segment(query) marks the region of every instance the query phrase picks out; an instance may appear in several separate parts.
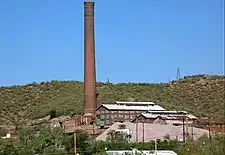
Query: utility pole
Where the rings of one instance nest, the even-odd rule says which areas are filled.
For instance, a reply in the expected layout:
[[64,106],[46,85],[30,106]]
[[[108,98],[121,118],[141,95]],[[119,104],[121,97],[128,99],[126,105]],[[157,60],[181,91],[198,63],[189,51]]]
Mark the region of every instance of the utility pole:
[[107,84],[110,84],[110,79],[108,77]]
[[210,124],[209,127],[209,133],[210,145],[210,155],[212,154],[212,150],[211,143],[212,145],[211,137],[211,133]]
[[136,119],[136,142],[138,142],[138,125],[137,116]]
[[185,132],[184,119],[184,115],[183,117],[183,142],[185,142]]
[[143,144],[144,142],[144,136],[145,132],[144,125],[144,120],[143,123]]
[[211,132],[211,127],[214,122],[212,120],[212,114],[211,116],[212,112],[211,106],[212,107],[211,105],[210,108],[210,120],[208,124],[209,124],[209,132],[210,146],[210,155],[212,155],[212,145]]
[[209,137],[211,143],[211,129],[209,125]]
[[177,80],[180,80],[180,71],[178,67],[177,70]]
[[186,143],[188,140],[188,133],[189,135],[188,130],[188,120],[186,116]]
[[193,128],[193,123],[192,121],[191,128],[192,140],[193,141],[194,140],[193,135],[194,135]]
[[157,155],[157,140],[155,140],[155,155]]
[[78,154],[76,152],[76,133],[74,133],[74,155]]

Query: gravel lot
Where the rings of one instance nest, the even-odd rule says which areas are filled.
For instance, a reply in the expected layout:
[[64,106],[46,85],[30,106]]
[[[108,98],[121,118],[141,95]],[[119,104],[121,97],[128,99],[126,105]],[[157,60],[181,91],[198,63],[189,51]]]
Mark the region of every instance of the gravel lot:
[[[182,139],[183,141],[183,126],[174,126],[171,124],[166,125],[154,124],[145,123],[144,126],[144,141],[148,141],[158,139],[165,139],[165,135],[167,135],[168,134],[171,140],[177,139],[181,141]],[[136,136],[138,136],[138,142],[143,141],[143,125],[142,123],[138,123],[138,133],[136,133],[136,123],[125,122],[123,123],[116,122],[108,129],[96,138],[96,140],[101,140],[105,141],[107,136],[107,134],[110,130],[114,130],[119,129],[119,125],[121,124],[125,124],[126,125],[126,129],[129,129],[130,133],[132,136],[130,140],[131,141],[136,141]],[[194,141],[205,134],[208,135],[208,130],[197,128],[194,127],[193,130],[193,135]],[[190,134],[191,136],[191,127],[188,127],[188,131]]]

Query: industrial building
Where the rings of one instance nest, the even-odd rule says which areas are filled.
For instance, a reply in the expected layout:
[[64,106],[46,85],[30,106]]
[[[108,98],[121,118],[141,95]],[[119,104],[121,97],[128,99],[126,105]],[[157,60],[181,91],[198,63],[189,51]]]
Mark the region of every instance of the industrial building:
[[100,123],[101,121],[101,126],[110,125],[111,125],[115,122],[122,122],[129,121],[129,122],[136,118],[139,115],[144,112],[153,111],[162,111],[166,110],[162,107],[152,102],[129,102],[117,101],[111,104],[101,104],[96,110],[97,118]]
[[91,122],[94,122],[92,115],[88,116],[89,115],[83,116],[76,116],[72,118],[66,120],[61,123],[65,133],[72,133],[76,129],[85,129],[88,133],[92,134],[96,134],[102,131],[103,128],[112,126],[116,122],[129,122],[138,123],[153,124],[157,124],[166,125],[171,124],[175,126],[178,126],[186,124],[193,124],[197,121],[197,117],[189,114],[185,111],[169,111],[163,108],[163,107],[152,102],[131,102],[121,101],[117,101],[110,104],[102,104],[97,108],[95,112],[97,117],[96,124]]
[[111,104],[101,104],[96,110],[97,117],[98,121],[98,125],[103,126],[111,125],[116,122],[126,122],[124,121],[143,123],[154,123],[167,124],[180,125],[188,123],[189,124],[195,124],[197,121],[197,117],[187,113],[186,111],[169,111],[158,105],[152,102],[129,102],[117,101]]
[[168,111],[164,110],[162,111],[149,111],[145,113],[142,113],[135,118],[132,122],[143,123],[153,123],[160,122],[160,124],[167,124],[180,125],[188,123],[189,124],[194,124],[196,123],[198,118],[193,115],[189,114],[185,111]]

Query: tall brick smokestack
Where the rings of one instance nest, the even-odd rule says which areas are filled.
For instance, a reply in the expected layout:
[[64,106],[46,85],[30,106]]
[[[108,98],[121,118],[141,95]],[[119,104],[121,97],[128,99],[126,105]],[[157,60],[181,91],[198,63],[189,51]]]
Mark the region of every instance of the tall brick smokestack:
[[91,114],[94,116],[95,114],[95,110],[97,106],[96,101],[96,78],[95,59],[95,48],[94,29],[94,2],[86,2],[88,1],[84,2],[84,114]]

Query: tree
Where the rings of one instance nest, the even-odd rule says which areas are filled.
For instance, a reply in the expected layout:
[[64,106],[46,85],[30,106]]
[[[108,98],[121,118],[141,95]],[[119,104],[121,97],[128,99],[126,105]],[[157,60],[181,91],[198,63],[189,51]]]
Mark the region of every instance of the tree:
[[46,148],[45,148],[42,154],[43,155],[51,155],[49,154],[56,155],[63,155],[67,153],[62,149],[60,149],[54,146],[50,146]]
[[76,135],[76,140],[77,152],[81,154],[87,154],[91,152],[91,148],[92,142],[88,133],[81,130],[77,130],[75,131]]
[[168,133],[162,138],[169,140],[170,140],[170,135]]
[[74,140],[74,139],[73,135],[69,135],[65,134],[63,138],[63,143],[66,151],[69,152],[73,152],[74,144],[73,146]]
[[50,112],[50,119],[52,119],[56,117],[57,117],[56,114],[56,110],[55,109],[51,109]]
[[7,132],[7,130],[3,129],[5,128],[0,127],[0,137],[6,136]]
[[48,127],[44,128],[40,131],[38,135],[34,141],[35,145],[35,151],[40,152],[42,152],[47,148],[51,147],[51,149],[56,148],[54,149],[58,149],[62,148],[64,138],[63,137],[63,133],[61,129],[59,128],[53,128]]
[[106,137],[107,140],[112,142],[121,141],[127,141],[127,139],[128,135],[126,133],[118,131],[112,130],[108,132],[107,135],[107,139]]
[[56,128],[44,127],[39,132],[35,132],[33,129],[29,128],[24,128],[19,131],[19,143],[17,147],[20,151],[20,154],[26,154],[43,153],[47,151],[48,152],[56,152],[61,149],[61,151],[63,147],[64,137],[62,130],[60,128]]
[[[8,144],[3,148],[2,155],[19,155],[19,152],[16,147],[12,144]],[[1,155],[1,151],[0,149],[0,153]]]
[[124,124],[120,124],[119,127],[119,129],[125,129],[126,127],[126,125]]
[[32,154],[33,153],[32,149],[34,146],[33,140],[35,139],[35,131],[31,128],[24,128],[20,130],[19,133],[19,143],[20,141],[19,145],[20,151],[23,151],[24,155],[25,153],[29,153]]
[[215,135],[212,137],[212,141],[209,140],[209,138],[204,136],[205,137],[200,138],[196,141],[195,142],[187,143],[180,148],[179,147],[178,154],[181,155],[216,155],[224,155],[225,153],[225,135]]

